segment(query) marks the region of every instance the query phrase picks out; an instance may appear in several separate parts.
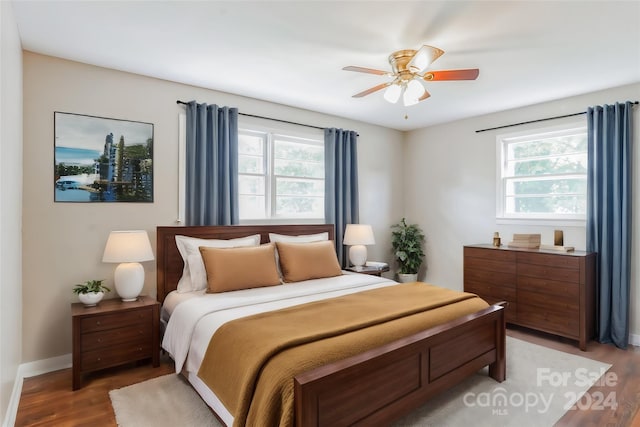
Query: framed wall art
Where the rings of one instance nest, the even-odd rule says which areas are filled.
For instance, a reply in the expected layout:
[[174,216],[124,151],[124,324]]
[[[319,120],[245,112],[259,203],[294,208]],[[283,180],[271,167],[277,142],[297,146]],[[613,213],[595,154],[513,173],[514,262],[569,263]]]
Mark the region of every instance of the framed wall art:
[[141,122],[61,112],[54,112],[55,139],[54,144],[54,202],[153,202],[153,149],[154,127],[152,123]]

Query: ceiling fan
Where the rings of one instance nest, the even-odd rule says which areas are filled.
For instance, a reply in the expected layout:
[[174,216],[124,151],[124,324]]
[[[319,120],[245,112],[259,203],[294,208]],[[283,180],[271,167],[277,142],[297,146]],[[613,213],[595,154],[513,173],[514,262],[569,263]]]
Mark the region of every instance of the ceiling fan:
[[425,71],[429,66],[445,52],[441,49],[424,44],[419,50],[400,50],[392,53],[388,59],[392,69],[391,72],[356,66],[347,66],[342,70],[367,73],[392,77],[392,81],[380,84],[354,95],[353,98],[360,98],[385,88],[384,98],[389,102],[396,103],[402,95],[404,106],[414,105],[430,96],[424,86],[423,81],[475,80],[479,74],[479,69],[467,69],[432,71]]

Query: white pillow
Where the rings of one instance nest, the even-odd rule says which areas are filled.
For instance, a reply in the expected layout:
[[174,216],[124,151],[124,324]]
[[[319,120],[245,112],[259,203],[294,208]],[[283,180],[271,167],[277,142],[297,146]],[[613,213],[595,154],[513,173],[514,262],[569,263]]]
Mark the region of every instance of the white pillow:
[[327,231],[322,233],[313,234],[305,235],[285,235],[273,233],[269,233],[269,238],[270,242],[296,243],[307,243],[311,242],[324,241],[329,239],[329,235]]
[[[324,241],[329,240],[329,232],[322,232],[322,233],[303,235],[286,235],[273,233],[269,233],[269,238],[270,242],[293,243],[310,243],[320,241]],[[276,263],[279,276],[283,279],[283,274],[281,270],[279,259],[279,254],[276,248]]]
[[177,285],[177,292],[182,293],[202,290],[207,288],[207,276],[205,267],[198,247],[228,248],[237,247],[260,246],[260,234],[245,237],[225,240],[223,239],[202,239],[179,235],[175,236],[176,245],[184,263],[183,273]]

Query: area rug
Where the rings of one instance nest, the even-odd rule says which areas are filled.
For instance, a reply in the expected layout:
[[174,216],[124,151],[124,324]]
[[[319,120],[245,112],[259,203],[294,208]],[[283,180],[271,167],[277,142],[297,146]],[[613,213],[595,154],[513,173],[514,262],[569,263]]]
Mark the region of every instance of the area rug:
[[[393,425],[397,427],[414,426],[426,427],[431,426],[551,426],[578,402],[577,409],[596,400],[585,397],[579,400],[596,381],[602,382],[608,375],[602,376],[611,365],[550,349],[507,336],[507,380],[502,383],[497,383],[482,371],[430,401]],[[160,377],[109,392],[119,427],[171,427],[178,426],[188,427],[221,426],[210,410],[186,381],[176,374]]]

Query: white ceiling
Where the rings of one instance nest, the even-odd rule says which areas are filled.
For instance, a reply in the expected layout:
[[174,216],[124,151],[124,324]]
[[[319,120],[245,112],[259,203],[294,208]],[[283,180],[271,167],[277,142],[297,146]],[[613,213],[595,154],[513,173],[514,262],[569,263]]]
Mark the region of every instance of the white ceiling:
[[[621,1],[339,1],[12,1],[24,50],[203,87],[404,130],[411,129],[636,82],[640,82],[640,0]],[[351,95],[386,81],[388,77],[342,71],[343,66],[352,65],[389,70],[388,55],[397,49],[417,49],[425,43],[444,49],[445,53],[430,69],[480,68],[477,81],[426,82],[431,97],[413,107],[388,104],[380,91],[356,100]],[[197,101],[214,103],[215,99]]]

